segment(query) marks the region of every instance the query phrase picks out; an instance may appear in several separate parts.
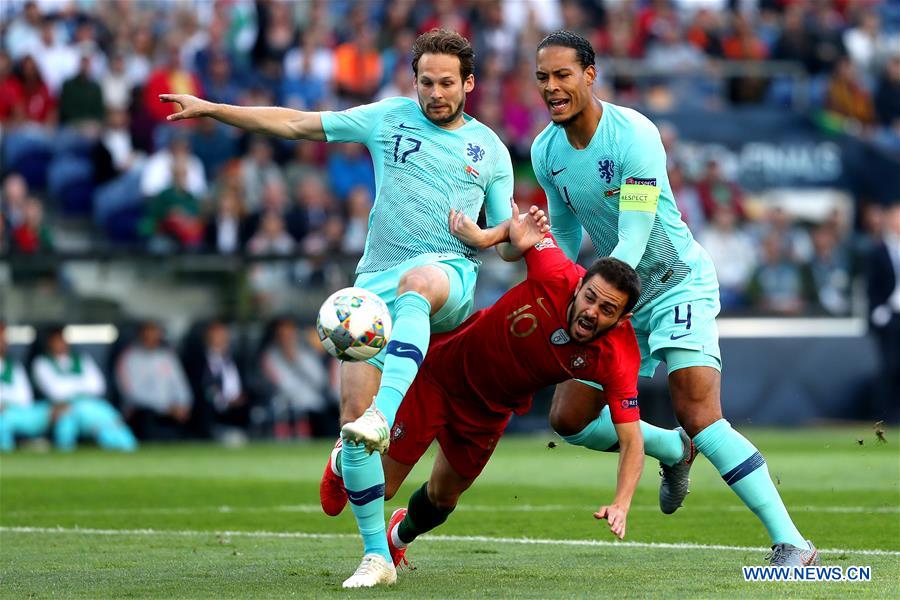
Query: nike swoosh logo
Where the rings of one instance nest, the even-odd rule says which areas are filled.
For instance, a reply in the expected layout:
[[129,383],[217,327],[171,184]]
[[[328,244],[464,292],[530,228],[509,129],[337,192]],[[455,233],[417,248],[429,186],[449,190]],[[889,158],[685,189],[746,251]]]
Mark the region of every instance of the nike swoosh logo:
[[565,166],[564,168],[557,170],[552,170],[551,168],[551,174],[552,176],[556,176],[557,175],[567,169],[566,168]]
[[410,355],[416,355],[420,353],[414,349],[407,349],[402,347],[400,348],[394,348],[393,353],[399,356]]
[[407,130],[419,131],[421,129],[413,127],[410,126],[406,126],[405,123],[401,123],[398,127],[402,129]]
[[671,334],[670,337],[671,340],[676,340],[680,339],[689,335],[691,335],[691,331],[687,333],[679,335]]

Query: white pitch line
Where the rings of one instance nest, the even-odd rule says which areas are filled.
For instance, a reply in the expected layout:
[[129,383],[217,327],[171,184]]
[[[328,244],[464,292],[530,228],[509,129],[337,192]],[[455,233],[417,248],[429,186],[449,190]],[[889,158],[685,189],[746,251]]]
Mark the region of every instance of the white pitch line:
[[[110,536],[172,536],[185,537],[208,536],[266,538],[309,539],[358,539],[358,534],[252,531],[214,531],[135,529],[126,530],[116,529],[62,528],[30,527],[0,527],[0,533],[71,534]],[[753,547],[684,543],[640,542],[619,542],[596,540],[523,538],[475,536],[426,535],[418,541],[428,542],[472,543],[604,547],[654,549],[676,549],[747,552],[761,552],[770,550],[764,547]],[[819,553],[882,556],[900,556],[900,551],[873,549],[819,549]]]
[[[77,509],[66,509],[31,511],[24,510],[4,512],[9,516],[44,515],[48,514],[59,515],[136,514],[254,513],[259,512],[320,513],[322,508],[317,504],[297,504],[293,505],[259,506],[234,506],[156,507]],[[541,512],[594,511],[597,506],[556,504],[538,505],[521,504],[505,505],[480,505],[460,504],[456,510],[460,512],[523,512],[534,513]],[[900,507],[892,506],[807,506],[790,506],[792,512],[817,512],[827,514],[900,514]],[[725,507],[687,505],[684,512],[748,512],[745,506],[723,506]],[[659,511],[658,505],[633,505],[631,510],[653,512]]]

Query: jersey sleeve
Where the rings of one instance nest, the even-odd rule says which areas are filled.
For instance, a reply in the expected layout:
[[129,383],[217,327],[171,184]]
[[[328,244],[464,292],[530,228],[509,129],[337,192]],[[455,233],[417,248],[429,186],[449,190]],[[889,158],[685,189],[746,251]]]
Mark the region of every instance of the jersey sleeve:
[[531,154],[533,169],[538,182],[543,189],[547,197],[551,229],[559,246],[568,258],[577,260],[582,238],[582,226],[549,178],[541,156],[541,144],[536,143],[532,145]]
[[579,268],[565,254],[559,247],[551,234],[547,234],[542,240],[527,250],[524,254],[527,270],[527,278],[543,280],[554,278],[571,270]]
[[640,365],[640,353],[637,342],[632,329],[628,327],[628,333],[618,337],[614,348],[615,358],[615,364],[610,366],[606,373],[598,383],[603,384],[606,401],[610,409],[610,413],[613,423],[625,423],[637,421],[640,417],[637,388]]
[[625,150],[620,162],[622,164],[619,200],[618,242],[610,255],[621,260],[636,268],[644,253],[654,224],[661,188],[666,172],[666,157],[658,131],[654,125],[648,121],[637,126],[632,137],[633,141]]
[[498,142],[496,145],[499,156],[495,172],[485,191],[485,213],[487,225],[493,227],[506,220],[509,216],[511,199],[513,198],[514,180],[511,158],[508,150],[504,145]]
[[353,142],[367,144],[372,136],[379,128],[384,116],[396,104],[396,99],[390,98],[375,103],[359,106],[342,111],[325,111],[320,114],[327,142]]

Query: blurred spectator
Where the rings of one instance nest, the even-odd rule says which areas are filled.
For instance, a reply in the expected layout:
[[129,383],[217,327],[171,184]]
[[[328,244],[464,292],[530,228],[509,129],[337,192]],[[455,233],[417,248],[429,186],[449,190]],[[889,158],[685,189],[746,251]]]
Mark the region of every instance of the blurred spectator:
[[696,238],[705,230],[706,220],[697,187],[692,182],[688,181],[681,166],[673,162],[667,169],[670,187],[683,221],[688,225]]
[[104,105],[107,110],[128,110],[134,84],[129,79],[126,70],[125,58],[122,52],[114,51],[110,59],[108,69],[100,81]]
[[[280,179],[271,179],[264,187],[262,195],[261,204],[257,210],[250,214],[246,223],[247,230],[250,236],[253,236],[259,232],[261,228],[261,223],[267,214],[272,213],[284,218],[286,214],[289,201],[288,195],[283,183]],[[290,226],[286,225],[290,234]]]
[[848,58],[844,57],[838,61],[833,74],[829,82],[825,106],[830,111],[864,125],[873,123],[875,119],[874,110],[870,96],[859,77],[853,64]]
[[362,254],[364,249],[368,232],[368,224],[372,203],[368,189],[363,186],[357,186],[350,192],[347,202],[347,211],[346,228],[344,232],[341,248],[343,252],[351,254]]
[[190,134],[190,146],[193,154],[199,158],[204,168],[204,172],[209,179],[215,179],[224,165],[238,155],[238,139],[235,135],[233,129],[213,119],[199,119]]
[[42,79],[35,60],[30,56],[26,56],[21,62],[19,68],[22,93],[20,104],[14,105],[13,111],[23,115],[23,118],[27,121],[44,125],[53,125],[56,121],[56,104],[47,86]]
[[132,34],[127,40],[129,47],[124,50],[125,60],[125,70],[126,76],[132,87],[142,87],[148,82],[153,64],[153,57],[155,50],[155,41],[149,23],[145,24],[141,23],[136,26]]
[[858,15],[858,23],[854,26],[846,29],[843,33],[843,40],[847,53],[855,68],[864,78],[871,79],[876,73],[889,51],[889,45],[891,41],[881,28],[880,18],[875,10],[870,9],[861,11]]
[[298,141],[294,146],[294,156],[287,164],[284,170],[285,181],[287,188],[293,195],[299,188],[300,181],[309,176],[317,177],[325,187],[329,184],[324,180],[327,175],[321,167],[320,150],[324,151],[323,144],[311,141]]
[[487,0],[478,6],[480,19],[480,25],[473,41],[473,46],[478,49],[476,53],[477,67],[482,67],[485,58],[489,56],[497,58],[503,70],[508,71],[514,66],[517,58],[517,42],[516,31],[505,22],[504,17],[502,0]]
[[261,366],[264,377],[275,390],[272,400],[274,424],[273,429],[276,439],[287,439],[291,437],[308,438],[312,434],[310,414],[323,411],[330,398],[328,373],[318,354],[299,339],[297,327],[291,319],[283,318],[274,322],[271,342],[263,350]]
[[393,71],[390,80],[378,90],[375,100],[378,101],[388,98],[397,97],[407,97],[413,99],[417,99],[417,94],[415,89],[414,80],[410,77],[408,65],[397,65]]
[[6,30],[4,38],[5,46],[13,60],[21,59],[36,45],[40,43],[41,36],[42,16],[39,8],[34,0],[29,0],[24,4],[22,12],[11,21]]
[[719,284],[722,309],[729,310],[746,306],[746,288],[757,265],[756,253],[752,237],[737,227],[738,223],[735,211],[728,207],[720,207],[716,211],[710,224],[697,239],[710,255],[715,266]]
[[102,137],[102,143],[109,154],[114,168],[120,174],[126,172],[139,163],[145,158],[142,152],[135,150],[129,126],[129,115],[125,110],[115,109],[108,109],[106,116],[106,125],[103,130]]
[[311,232],[322,229],[329,216],[333,211],[333,201],[319,176],[311,175],[301,180],[298,185],[294,204],[289,210],[286,216],[288,229],[295,240],[301,241]]
[[[295,241],[286,230],[284,219],[279,213],[271,211],[262,214],[257,231],[247,243],[247,252],[255,256],[292,255],[295,250]],[[267,311],[273,308],[272,304],[277,293],[289,287],[291,279],[291,264],[287,261],[254,262],[250,268],[250,283],[255,295],[255,300],[262,310]]]
[[149,321],[141,324],[137,340],[129,345],[118,359],[116,366],[116,379],[122,399],[122,408],[127,420],[139,439],[144,440],[175,439],[187,437],[187,426],[193,402],[187,378],[178,357],[172,349],[163,343],[163,334],[159,324]]
[[375,44],[376,40],[372,27],[367,26],[356,32],[353,40],[340,45],[336,48],[334,56],[334,79],[337,93],[347,102],[355,104],[368,102],[375,94],[382,80],[383,68],[381,57]]
[[808,266],[820,308],[830,315],[844,316],[850,313],[851,275],[852,264],[848,249],[840,243],[840,233],[832,223],[826,222],[815,227],[812,234],[814,254]]
[[205,344],[202,360],[196,363],[194,371],[190,372],[190,379],[195,391],[194,395],[196,400],[192,417],[198,433],[203,437],[209,439],[214,438],[224,442],[231,437],[244,440],[244,431],[248,425],[249,417],[247,398],[243,388],[242,377],[232,354],[229,330],[223,322],[213,321],[207,325],[204,338]]
[[17,123],[23,118],[23,108],[24,110],[22,84],[13,72],[13,63],[8,53],[0,49],[0,124]]
[[165,122],[167,116],[175,112],[176,104],[160,102],[158,96],[165,93],[182,93],[203,96],[204,91],[199,79],[195,74],[183,69],[180,48],[174,40],[168,40],[164,63],[150,73],[143,91],[143,105],[155,123]]
[[900,137],[900,52],[888,62],[883,75],[879,81],[875,95],[875,108],[879,122],[884,126],[893,129],[896,135]]
[[10,230],[12,230],[25,221],[26,213],[26,208],[29,192],[27,183],[21,174],[13,172],[7,175],[3,182],[3,193],[0,205],[3,220],[9,225]]
[[29,49],[29,53],[36,62],[42,78],[53,97],[58,97],[63,83],[77,73],[79,69],[79,53],[74,45],[70,45],[59,39],[56,23],[51,17],[45,17],[40,29],[40,41]]
[[746,218],[742,192],[739,186],[732,181],[726,179],[717,160],[712,159],[707,161],[703,176],[697,184],[697,191],[703,210],[704,217],[708,220],[712,219],[719,208],[727,208],[734,212],[735,216],[742,221]]
[[199,202],[188,189],[187,169],[182,163],[175,163],[173,167],[172,184],[150,200],[140,226],[140,233],[151,240],[151,249],[160,238],[174,242],[182,249],[197,249],[203,240],[204,230],[203,223],[199,216]]
[[174,131],[167,148],[158,151],[149,157],[142,172],[140,186],[142,194],[146,197],[153,197],[172,185],[172,180],[174,171],[173,167],[176,163],[186,169],[186,189],[197,198],[205,197],[207,189],[205,170],[200,160],[190,152],[189,141],[184,131]]
[[878,393],[874,408],[876,418],[894,422],[900,417],[900,372],[900,202],[896,202],[886,210],[883,236],[871,250],[867,258],[867,287],[869,303],[869,317],[870,329],[878,344],[881,363],[877,383]]
[[782,24],[782,31],[773,49],[772,58],[779,60],[795,61],[802,64],[806,69],[811,71],[813,67],[815,47],[815,40],[814,31],[807,26],[805,9],[801,3],[791,3],[785,7]]
[[241,91],[235,83],[229,58],[225,53],[215,53],[210,57],[208,77],[203,82],[207,100],[212,102],[235,105],[240,103]]
[[847,54],[843,43],[842,32],[844,25],[843,19],[830,2],[813,2],[808,5],[813,15],[812,22],[807,25],[813,33],[814,40],[812,58],[809,68],[813,74],[827,73],[833,71],[837,62]]
[[17,437],[35,437],[47,433],[50,417],[49,407],[35,405],[30,381],[22,364],[7,355],[6,328],[4,323],[0,321],[0,453],[15,450]]
[[13,248],[16,252],[24,254],[33,254],[49,252],[53,250],[53,236],[51,230],[44,221],[44,215],[43,204],[36,198],[30,197],[25,200],[22,220],[12,231]]
[[327,169],[332,191],[341,202],[345,201],[351,189],[360,185],[364,186],[369,190],[371,195],[375,196],[375,184],[374,169],[371,158],[363,145],[352,143],[341,144],[329,153]]
[[271,142],[263,137],[255,137],[251,140],[248,154],[240,161],[244,192],[244,203],[248,211],[254,212],[260,208],[263,191],[270,182],[279,182],[283,187],[283,175],[280,168],[273,160],[273,150]]
[[219,196],[216,205],[216,210],[206,225],[205,234],[205,245],[207,250],[225,255],[241,253],[244,245],[249,238],[249,234],[240,197],[233,189],[225,188]]
[[419,29],[420,34],[436,28],[459,32],[466,39],[471,39],[471,31],[469,22],[461,13],[455,0],[434,0],[431,4],[432,14],[420,24]]
[[329,96],[335,71],[333,51],[324,45],[322,34],[316,31],[309,30],[304,33],[300,46],[290,49],[285,55],[283,68],[284,76],[281,91],[281,105],[299,110],[317,110]]
[[[763,42],[755,32],[752,24],[746,15],[738,13],[733,16],[732,33],[724,38],[722,43],[724,57],[729,60],[740,61],[758,61],[765,60],[768,56],[768,50]],[[768,81],[763,75],[764,71],[760,69],[758,75],[734,76],[729,81],[729,98],[734,104],[757,103],[764,98],[768,85]]]
[[62,328],[54,328],[48,332],[45,352],[37,356],[32,364],[32,376],[37,386],[53,404],[54,442],[62,450],[73,450],[80,436],[92,438],[103,448],[118,450],[133,450],[137,447],[134,437],[117,412],[109,404],[104,397],[106,390],[105,378],[95,362],[88,354],[71,350],[64,338]]
[[723,52],[721,40],[721,24],[718,13],[714,10],[707,8],[699,8],[694,14],[685,34],[686,40],[708,56],[721,57]]
[[806,271],[785,252],[785,245],[778,232],[773,231],[763,240],[761,262],[752,275],[748,288],[748,295],[755,309],[783,316],[793,316],[801,314],[806,311],[814,293],[813,287]]
[[807,263],[811,260],[813,253],[812,243],[808,231],[796,223],[792,215],[781,206],[773,205],[769,209],[763,222],[759,224],[755,224],[756,236],[759,243],[769,234],[774,232],[777,238],[782,245],[782,251],[790,260],[799,264]]
[[59,120],[61,125],[68,125],[88,123],[98,126],[103,122],[105,115],[102,89],[98,83],[92,79],[91,68],[91,57],[84,53],[80,58],[78,71],[74,77],[66,80],[62,87],[60,98]]

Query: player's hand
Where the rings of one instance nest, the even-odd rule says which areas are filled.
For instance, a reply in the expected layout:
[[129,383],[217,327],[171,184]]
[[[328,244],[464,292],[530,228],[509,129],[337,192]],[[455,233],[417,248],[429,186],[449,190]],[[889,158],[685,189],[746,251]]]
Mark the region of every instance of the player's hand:
[[461,241],[471,246],[479,249],[483,248],[483,231],[476,223],[463,212],[451,208],[448,218],[448,223],[449,229],[452,235]]
[[532,204],[527,214],[522,215],[514,199],[511,203],[512,214],[510,221],[509,239],[511,244],[518,250],[523,253],[530,247],[538,243],[550,229],[545,212]]
[[613,504],[606,506],[601,506],[598,511],[594,513],[594,517],[599,520],[607,519],[611,532],[620,539],[625,538],[627,510]]
[[177,103],[180,107],[180,111],[167,116],[167,121],[174,121],[193,118],[202,117],[207,115],[207,108],[210,104],[209,102],[187,94],[160,94],[159,98],[161,102],[172,102]]

